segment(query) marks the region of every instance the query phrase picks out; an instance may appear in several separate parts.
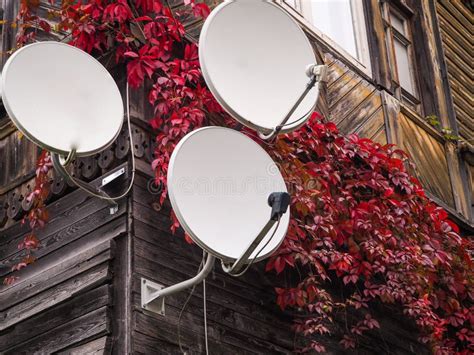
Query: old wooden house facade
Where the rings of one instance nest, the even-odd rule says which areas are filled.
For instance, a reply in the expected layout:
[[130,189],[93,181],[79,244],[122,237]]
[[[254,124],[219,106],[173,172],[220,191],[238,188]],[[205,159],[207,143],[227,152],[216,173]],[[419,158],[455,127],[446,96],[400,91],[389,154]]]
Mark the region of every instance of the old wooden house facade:
[[[203,297],[201,287],[197,288],[186,310],[179,314],[189,293],[183,292],[166,300],[166,317],[146,312],[140,306],[140,278],[144,277],[166,285],[175,283],[195,274],[201,259],[201,250],[185,243],[180,233],[174,236],[170,234],[169,203],[160,209],[149,183],[153,175],[150,165],[153,148],[152,131],[147,123],[150,113],[144,90],[135,90],[132,99],[133,131],[138,174],[132,193],[120,201],[118,213],[111,215],[107,203],[89,196],[65,183],[61,177],[53,174],[48,206],[50,221],[38,234],[41,244],[35,254],[37,262],[15,274],[20,278],[13,285],[0,285],[0,353],[11,354],[49,353],[90,354],[108,353],[127,354],[181,353],[180,347],[191,353],[204,353]],[[275,0],[300,22],[313,44],[319,59],[329,66],[329,77],[318,109],[345,133],[356,133],[383,143],[396,143],[408,152],[416,165],[416,173],[433,199],[448,211],[467,237],[474,235],[474,159],[473,154],[474,124],[472,116],[473,85],[472,60],[472,8],[460,0],[318,0]],[[229,278],[217,267],[208,279],[207,304],[210,350],[214,354],[290,353],[295,347],[290,315],[276,307],[273,287],[286,281],[264,272],[262,264],[241,278]],[[38,148],[20,136],[3,110],[0,117],[0,278],[11,275],[11,266],[23,258],[17,245],[28,232],[28,226],[20,222],[31,207],[25,197],[31,191]],[[403,354],[428,352],[417,340],[416,330],[395,312],[386,312],[380,333],[375,333],[360,348],[361,353],[377,354],[386,353]],[[129,165],[129,142],[125,130],[113,145],[100,154],[76,162],[75,175],[96,184],[104,174]],[[4,25],[1,40],[4,64],[7,51],[14,46],[14,28]],[[18,8],[18,0],[2,0],[3,20],[12,21]],[[193,20],[186,25],[190,38],[198,38],[202,22]],[[343,353],[335,338],[327,337],[323,341],[331,353]],[[115,68],[114,73],[122,89],[124,68]],[[42,0],[41,9],[45,15],[50,3]],[[183,1],[170,1],[171,6],[180,7]]]

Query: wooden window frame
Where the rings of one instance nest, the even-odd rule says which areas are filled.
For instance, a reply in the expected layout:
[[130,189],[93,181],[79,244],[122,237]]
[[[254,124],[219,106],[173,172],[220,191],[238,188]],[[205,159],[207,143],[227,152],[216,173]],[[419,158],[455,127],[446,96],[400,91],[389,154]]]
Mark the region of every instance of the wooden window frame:
[[309,6],[304,6],[308,0],[295,0],[296,9],[283,0],[273,0],[282,7],[299,22],[306,31],[321,41],[331,49],[343,57],[353,66],[366,76],[372,79],[372,69],[371,56],[369,46],[368,33],[367,14],[365,1],[359,0],[350,0],[353,13],[354,36],[356,41],[356,47],[359,58],[356,58],[348,52],[340,45],[320,30],[303,14],[308,12]]
[[[413,13],[409,8],[405,7],[401,8],[392,2],[384,1],[380,3],[381,7],[382,19],[385,31],[385,35],[388,58],[393,90],[397,98],[402,102],[421,114],[423,114],[420,96],[420,91],[418,73],[413,47],[414,43],[413,32]],[[415,92],[411,93],[401,86],[399,78],[397,59],[395,53],[395,49],[394,38],[407,47],[409,63],[409,73],[412,87]],[[391,16],[395,16],[403,22],[405,32],[404,34],[399,31],[392,25]]]

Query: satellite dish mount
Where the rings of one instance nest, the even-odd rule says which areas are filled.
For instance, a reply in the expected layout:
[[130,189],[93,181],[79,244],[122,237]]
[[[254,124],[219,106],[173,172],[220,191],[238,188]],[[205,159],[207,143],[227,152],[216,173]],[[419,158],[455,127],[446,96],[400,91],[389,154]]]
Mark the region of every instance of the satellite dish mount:
[[[306,97],[315,86],[326,81],[327,66],[325,65],[310,64],[306,69],[306,74],[310,79],[305,89],[296,102],[285,117],[278,126],[275,127],[269,134],[265,134],[261,132],[258,133],[259,137],[265,140],[271,139],[280,133],[280,132],[287,124],[290,119],[294,113],[298,108]],[[317,102],[319,95],[319,87],[317,93],[316,102]],[[299,121],[304,119],[303,116]]]
[[[165,314],[165,297],[192,287],[202,282],[212,270],[215,263],[216,257],[208,253],[204,252],[206,259],[203,267],[199,273],[192,278],[168,287],[162,285],[143,278],[141,280],[141,304],[144,309],[163,315]],[[254,261],[250,258],[264,238],[268,235],[273,227],[277,224],[277,229],[283,215],[287,212],[290,202],[290,195],[286,192],[273,192],[268,199],[268,203],[271,208],[270,218],[254,240],[250,244],[237,260],[232,264],[228,264],[222,260],[222,267],[223,271],[234,277],[240,276],[247,271]],[[266,245],[260,250],[264,249]],[[245,267],[244,271],[241,270]]]

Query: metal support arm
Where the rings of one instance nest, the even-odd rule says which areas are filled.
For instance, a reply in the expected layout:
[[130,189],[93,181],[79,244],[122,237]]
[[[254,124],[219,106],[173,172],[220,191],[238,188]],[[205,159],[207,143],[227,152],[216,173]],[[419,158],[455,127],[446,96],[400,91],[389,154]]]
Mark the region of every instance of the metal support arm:
[[277,223],[277,220],[270,219],[257,236],[250,244],[242,254],[231,266],[226,266],[223,262],[222,265],[223,271],[229,274],[236,274],[240,272],[243,267],[247,264],[250,257],[252,253],[253,253],[260,243],[269,232],[273,226]]
[[[264,238],[270,231],[275,224],[277,224],[276,230],[278,228],[280,219],[287,210],[291,199],[290,195],[286,192],[275,192],[269,195],[268,202],[269,206],[272,208],[269,220],[259,233],[255,239],[251,242],[247,248],[235,262],[233,265],[229,266],[222,262],[222,267],[225,272],[233,276],[240,276],[242,268],[248,263],[252,254],[256,249]],[[254,258],[258,258],[258,252],[257,254]],[[269,239],[273,238],[274,233]]]
[[74,179],[74,181],[71,181],[71,177],[66,170],[66,166],[74,159],[74,153],[69,155],[64,163],[61,162],[61,157],[55,153],[51,153],[51,157],[54,169],[61,175],[66,182],[70,182],[79,186],[83,189],[89,192],[94,195],[97,194],[103,196],[106,200],[111,206],[110,210],[110,214],[115,214],[118,210],[118,204],[114,200],[110,199],[110,196],[105,192],[99,188],[95,188],[90,185],[89,184],[78,179]]
[[192,278],[171,286],[165,288],[161,285],[151,282],[145,279],[142,279],[141,298],[141,304],[142,308],[152,311],[156,313],[164,314],[164,298],[171,295],[191,287],[203,281],[212,270],[215,263],[215,257],[209,254],[208,253],[206,261],[201,271],[197,275]]
[[[305,89],[296,102],[278,126],[276,127],[268,134],[259,133],[259,136],[261,139],[268,140],[272,138],[278,134],[284,127],[305,98],[314,87],[314,86],[326,81],[327,67],[326,65],[309,65],[306,70],[306,74],[310,79]],[[316,99],[315,107],[319,97],[319,89]]]

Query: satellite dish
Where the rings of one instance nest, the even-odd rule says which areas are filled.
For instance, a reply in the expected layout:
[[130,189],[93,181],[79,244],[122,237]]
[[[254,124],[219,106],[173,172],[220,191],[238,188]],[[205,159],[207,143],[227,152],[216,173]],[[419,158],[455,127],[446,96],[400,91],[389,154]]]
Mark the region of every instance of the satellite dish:
[[[200,36],[199,49],[200,62],[205,80],[216,99],[228,113],[241,123],[264,134],[292,131],[303,125],[316,106],[320,86],[315,84],[323,79],[325,66],[317,66],[314,51],[308,39],[298,24],[280,7],[270,1],[259,0],[241,1],[226,1],[215,8],[205,22]],[[308,83],[308,76],[315,80]]]
[[2,98],[6,110],[13,122],[24,135],[39,146],[51,152],[66,155],[75,150],[76,156],[87,156],[101,151],[111,144],[117,137],[122,127],[124,112],[121,94],[114,80],[107,70],[94,58],[78,48],[59,42],[39,42],[22,47],[10,57],[3,68],[1,83]]
[[[274,192],[287,192],[286,185],[277,166],[268,154],[255,142],[243,134],[227,128],[217,127],[206,127],[192,132],[182,139],[173,152],[168,169],[168,188],[172,206],[180,223],[196,244],[212,255],[226,262],[233,262],[241,256],[260,232],[270,218],[271,208],[268,204],[268,197]],[[283,214],[277,231],[254,262],[268,257],[276,250],[285,237],[290,218],[290,212]],[[271,229],[259,243],[264,246],[275,229]],[[251,262],[259,251],[257,247],[246,262]]]
[[[93,57],[80,49],[60,42],[39,42],[20,48],[9,58],[3,68],[1,80],[1,95],[5,109],[15,125],[28,139],[51,153],[52,160],[55,170],[66,179],[90,194],[110,202],[113,206],[110,211],[113,215],[117,210],[118,206],[114,201],[123,197],[130,191],[135,175],[135,162],[132,158],[132,175],[130,185],[126,192],[117,197],[111,197],[100,188],[125,173],[125,167],[103,179],[102,185],[98,188],[94,188],[70,175],[65,167],[77,156],[89,156],[104,150],[116,139],[122,127],[124,112],[122,97],[114,80],[107,70]],[[128,101],[129,96],[127,86],[127,113],[132,155],[133,157],[133,138],[131,134]]]
[[173,151],[169,164],[167,182],[172,207],[180,223],[193,240],[197,244],[205,251],[199,273],[192,278],[167,287],[144,278],[141,281],[141,306],[146,310],[164,315],[165,306],[164,301],[165,297],[193,286],[202,281],[212,270],[216,258],[221,259],[223,270],[233,276],[239,276],[246,272],[252,263],[268,257],[277,249],[284,239],[289,225],[290,215],[288,208],[290,200],[283,178],[277,166],[268,154],[256,143],[242,133],[223,127],[205,127],[190,133],[181,140]]

